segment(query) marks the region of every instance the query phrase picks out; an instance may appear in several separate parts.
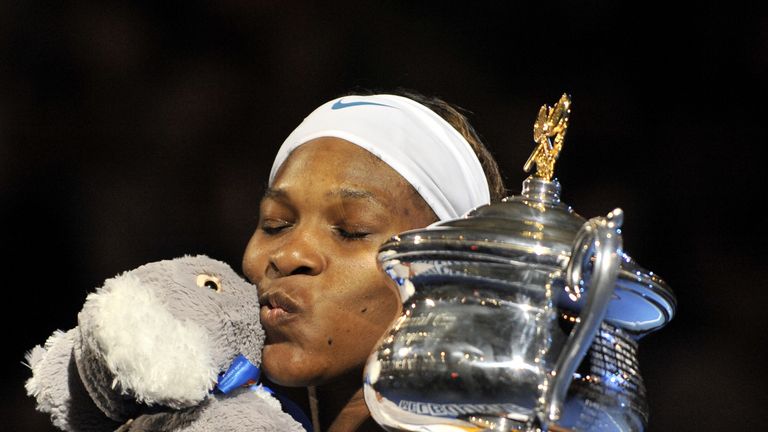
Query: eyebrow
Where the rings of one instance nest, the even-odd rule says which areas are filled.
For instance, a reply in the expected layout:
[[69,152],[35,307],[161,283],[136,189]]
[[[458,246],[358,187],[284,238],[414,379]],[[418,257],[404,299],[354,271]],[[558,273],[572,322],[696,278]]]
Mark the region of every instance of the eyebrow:
[[[375,194],[368,190],[343,187],[328,192],[325,194],[326,198],[332,198],[337,197],[343,200],[366,200],[379,206],[384,207],[384,204],[377,198]],[[262,200],[271,199],[284,201],[288,199],[289,194],[285,189],[268,187],[265,191]]]
[[341,189],[334,190],[327,193],[326,194],[327,197],[332,197],[336,196],[340,197],[344,199],[369,199],[373,200],[378,201],[373,193],[369,191],[365,190],[356,189],[348,188],[339,188]]
[[276,188],[268,187],[265,191],[261,200],[269,198],[274,199],[283,199],[287,197],[287,194],[285,190],[280,188]]

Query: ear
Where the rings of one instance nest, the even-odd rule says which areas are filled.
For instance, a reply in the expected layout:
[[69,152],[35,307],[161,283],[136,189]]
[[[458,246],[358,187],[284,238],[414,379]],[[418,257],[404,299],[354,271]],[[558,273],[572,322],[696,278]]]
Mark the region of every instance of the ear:
[[36,399],[38,411],[49,414],[54,425],[64,431],[110,431],[115,429],[119,424],[108,419],[103,412],[99,410],[90,397],[84,386],[78,373],[73,352],[74,343],[78,332],[76,328],[67,332],[57,331],[49,337],[44,346],[37,346],[25,355],[27,364],[32,371],[32,377],[28,379],[25,385],[28,394]]

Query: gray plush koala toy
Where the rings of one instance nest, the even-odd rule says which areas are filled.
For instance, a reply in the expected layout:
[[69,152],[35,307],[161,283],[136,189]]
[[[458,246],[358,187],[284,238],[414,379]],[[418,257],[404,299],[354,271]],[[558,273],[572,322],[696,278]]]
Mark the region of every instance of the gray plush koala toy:
[[259,320],[259,308],[256,287],[240,277],[225,263],[199,255],[149,263],[105,281],[104,285],[88,296],[78,316],[78,326],[66,332],[58,331],[49,337],[44,346],[36,346],[25,356],[33,375],[26,383],[27,393],[36,399],[38,410],[50,414],[53,424],[64,431],[85,432],[140,430],[197,432],[208,431],[303,431],[302,426],[281,409],[281,403],[260,386],[252,385],[258,374],[265,335]]

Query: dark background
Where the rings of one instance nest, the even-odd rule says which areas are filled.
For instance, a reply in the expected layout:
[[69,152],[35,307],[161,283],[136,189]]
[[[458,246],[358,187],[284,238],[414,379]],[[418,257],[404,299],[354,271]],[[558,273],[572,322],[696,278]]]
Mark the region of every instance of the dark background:
[[635,2],[621,7],[610,2],[580,1],[542,6],[495,6],[446,2],[335,2],[331,5],[227,0],[218,2],[0,1],[0,230],[6,293],[3,322],[11,343],[3,351],[0,423],[8,430],[52,430],[22,389],[29,372],[21,363],[25,351],[57,329],[70,329],[86,295],[107,278],[152,260],[199,252],[225,260],[239,270],[241,254],[256,223],[257,205],[276,148],[301,119],[320,103],[353,89],[412,88],[462,106],[501,164],[511,193],[519,192],[523,164],[533,148],[532,125],[539,106],[554,103],[564,91],[573,95],[571,126],[556,171],[563,186],[563,199],[585,217],[601,215],[618,206],[625,210],[624,249],[642,265],[658,273],[672,286],[679,300],[678,314],[668,326],[640,341],[640,359],[651,408],[650,431],[758,430],[765,426],[766,378],[766,212],[758,206],[765,201],[766,81],[768,70],[768,18],[764,7],[734,3],[728,7],[704,1],[679,11]]

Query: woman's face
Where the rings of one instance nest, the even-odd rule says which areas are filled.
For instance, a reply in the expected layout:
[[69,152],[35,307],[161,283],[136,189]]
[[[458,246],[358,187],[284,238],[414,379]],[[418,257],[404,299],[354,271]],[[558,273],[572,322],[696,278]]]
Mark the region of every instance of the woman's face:
[[244,273],[258,286],[261,304],[261,318],[267,337],[263,360],[264,371],[273,382],[289,386],[321,385],[349,373],[358,373],[377,341],[400,311],[400,302],[391,281],[378,267],[376,256],[379,245],[396,233],[428,225],[435,220],[435,215],[404,179],[391,168],[360,147],[338,138],[319,138],[297,148],[286,161],[261,202],[259,224],[246,249],[243,260]]

